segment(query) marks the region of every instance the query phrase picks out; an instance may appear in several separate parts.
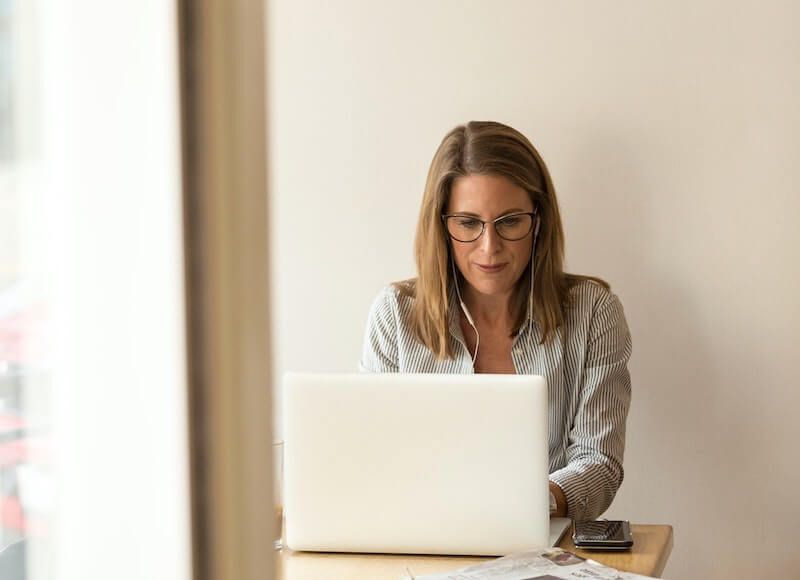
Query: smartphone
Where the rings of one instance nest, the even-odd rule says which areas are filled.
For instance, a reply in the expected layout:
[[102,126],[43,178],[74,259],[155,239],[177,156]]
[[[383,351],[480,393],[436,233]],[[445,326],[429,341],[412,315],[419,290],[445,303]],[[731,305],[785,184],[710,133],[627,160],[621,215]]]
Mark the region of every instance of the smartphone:
[[629,521],[617,520],[599,520],[591,521],[575,522],[573,541],[575,546],[586,549],[609,550],[626,550],[634,546]]

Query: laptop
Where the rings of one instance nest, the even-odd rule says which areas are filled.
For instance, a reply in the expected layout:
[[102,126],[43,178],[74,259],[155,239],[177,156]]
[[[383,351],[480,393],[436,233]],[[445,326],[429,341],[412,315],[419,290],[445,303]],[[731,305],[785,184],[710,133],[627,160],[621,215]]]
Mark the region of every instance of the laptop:
[[552,532],[549,515],[547,390],[545,378],[531,375],[337,374],[286,373],[283,383],[284,441],[284,545],[293,550],[315,551],[496,556],[555,545],[571,521],[565,518],[555,519]]

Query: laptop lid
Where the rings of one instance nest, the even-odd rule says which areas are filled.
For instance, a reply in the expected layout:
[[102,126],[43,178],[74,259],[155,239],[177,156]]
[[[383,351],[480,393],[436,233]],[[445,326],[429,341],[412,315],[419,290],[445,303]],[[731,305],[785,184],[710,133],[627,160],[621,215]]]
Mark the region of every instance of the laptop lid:
[[357,552],[498,555],[549,545],[547,390],[543,377],[527,375],[342,374],[288,374],[284,378],[284,482],[285,544],[295,550]]

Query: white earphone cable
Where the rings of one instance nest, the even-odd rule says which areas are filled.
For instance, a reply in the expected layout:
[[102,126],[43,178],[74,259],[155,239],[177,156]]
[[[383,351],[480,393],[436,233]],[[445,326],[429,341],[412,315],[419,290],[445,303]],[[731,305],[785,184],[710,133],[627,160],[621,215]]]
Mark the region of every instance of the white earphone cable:
[[531,258],[530,287],[528,313],[528,318],[529,334],[532,333],[533,309],[534,276],[535,264],[535,255],[536,245],[538,238],[539,228],[540,222],[538,216],[536,216],[536,223],[532,247]]
[[453,272],[453,280],[461,309],[462,309],[468,322],[475,332],[476,336],[476,344],[474,352],[472,356],[472,364],[474,368],[480,342],[480,336],[476,326],[465,304],[464,303],[460,293],[459,284],[453,257],[451,253],[450,257],[451,265]]

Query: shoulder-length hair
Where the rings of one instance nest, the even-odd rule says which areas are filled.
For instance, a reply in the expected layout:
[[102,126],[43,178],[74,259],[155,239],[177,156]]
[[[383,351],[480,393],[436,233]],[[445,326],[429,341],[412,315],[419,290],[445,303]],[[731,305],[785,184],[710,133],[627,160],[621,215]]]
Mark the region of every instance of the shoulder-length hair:
[[[472,121],[450,131],[440,144],[430,165],[420,211],[415,241],[417,278],[396,284],[401,292],[414,297],[410,321],[413,334],[440,359],[455,357],[449,333],[450,290],[459,280],[454,280],[450,263],[450,242],[441,218],[448,204],[452,185],[456,178],[476,174],[487,174],[504,176],[528,192],[540,220],[539,232],[533,261],[534,277],[532,304],[534,319],[542,331],[542,343],[550,340],[558,328],[564,324],[569,289],[581,280],[591,280],[608,288],[608,284],[597,278],[567,274],[563,270],[564,236],[554,188],[549,171],[538,152],[526,137],[511,127],[495,122]],[[527,319],[531,270],[529,264],[518,281],[512,296],[510,307],[513,323],[512,336],[517,334]]]

